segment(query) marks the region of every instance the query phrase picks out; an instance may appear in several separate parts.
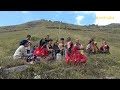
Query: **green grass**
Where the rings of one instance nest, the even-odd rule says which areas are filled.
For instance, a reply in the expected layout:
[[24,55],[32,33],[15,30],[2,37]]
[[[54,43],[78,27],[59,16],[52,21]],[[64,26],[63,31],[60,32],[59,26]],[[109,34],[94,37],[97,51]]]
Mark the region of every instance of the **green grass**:
[[[9,75],[0,75],[0,78],[4,78],[19,79],[34,79],[34,77],[38,75],[38,77],[36,78],[43,79],[100,79],[108,77],[111,77],[120,78],[120,49],[120,45],[119,40],[120,42],[120,37],[119,30],[116,31],[118,33],[114,33],[115,31],[113,30],[111,30],[112,33],[108,33],[108,29],[107,31],[95,31],[97,32],[89,31],[80,31],[70,30],[68,31],[60,29],[60,35],[59,32],[57,29],[48,29],[43,27],[41,28],[37,27],[32,30],[28,30],[13,32],[0,33],[0,66],[5,67],[10,67],[19,65],[23,65],[23,62],[14,60],[10,57],[7,56],[12,56],[17,48],[18,48],[19,42],[23,39],[25,39],[26,35],[29,34],[33,35],[36,39],[37,37],[37,41],[33,41],[34,45],[38,43],[40,38],[45,37],[48,33],[52,39],[55,40],[56,38],[60,38],[62,37],[67,38],[68,36],[72,37],[73,42],[75,39],[76,38],[80,39],[81,43],[85,46],[87,45],[89,39],[93,37],[95,37],[95,39],[98,43],[98,47],[99,45],[100,47],[102,38],[105,38],[110,46],[110,50],[111,54],[107,55],[101,54],[99,54],[88,56],[87,65],[76,65],[78,66],[70,65],[66,64],[65,61],[61,62],[56,62],[48,63],[47,65],[42,63],[30,66],[32,67],[22,72],[16,73],[16,72],[8,74]],[[54,70],[52,71],[47,73],[47,71],[51,71],[49,70]]]

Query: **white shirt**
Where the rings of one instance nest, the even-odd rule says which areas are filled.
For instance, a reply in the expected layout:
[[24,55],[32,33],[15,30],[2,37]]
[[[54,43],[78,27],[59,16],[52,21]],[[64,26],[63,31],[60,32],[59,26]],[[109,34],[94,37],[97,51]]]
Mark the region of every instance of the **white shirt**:
[[31,50],[31,47],[29,46],[24,49],[28,50]]
[[87,50],[91,48],[91,44],[88,44],[86,48]]
[[19,47],[15,52],[13,56],[14,59],[20,59],[25,56],[27,56],[27,51],[23,45],[19,46]]
[[[79,45],[78,46],[81,50],[83,47],[83,45],[81,44]],[[77,46],[77,45],[78,44],[74,44],[74,46]]]

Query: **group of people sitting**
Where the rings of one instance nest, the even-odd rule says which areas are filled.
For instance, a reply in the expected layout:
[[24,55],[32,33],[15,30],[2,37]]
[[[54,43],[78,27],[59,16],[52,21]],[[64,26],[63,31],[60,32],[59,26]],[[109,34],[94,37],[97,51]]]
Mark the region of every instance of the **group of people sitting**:
[[106,42],[105,39],[102,43],[102,47],[101,45],[100,50],[97,45],[97,43],[93,40],[95,39],[91,39],[88,44],[86,48],[85,49],[81,43],[80,43],[79,39],[76,39],[74,45],[70,37],[69,36],[65,42],[64,38],[60,38],[60,42],[59,40],[56,40],[53,44],[53,40],[51,39],[50,38],[48,34],[46,37],[47,38],[42,38],[39,43],[38,45],[34,46],[32,46],[31,37],[31,35],[27,35],[27,38],[26,39],[21,41],[19,46],[17,50],[15,52],[13,56],[14,59],[17,59],[26,60],[26,62],[29,62],[33,64],[36,61],[41,61],[41,57],[42,58],[45,58],[43,59],[42,60],[55,60],[59,58],[57,57],[63,57],[59,59],[66,59],[64,60],[68,63],[86,63],[87,57],[84,52],[89,53],[87,54],[99,53],[97,52],[104,53],[109,53],[109,47]]
[[102,44],[100,48],[97,46],[97,42],[94,41],[94,39],[91,39],[88,44],[86,48],[86,52],[89,54],[102,53],[110,54],[108,53],[110,53],[109,50],[110,48],[106,41],[103,39]]

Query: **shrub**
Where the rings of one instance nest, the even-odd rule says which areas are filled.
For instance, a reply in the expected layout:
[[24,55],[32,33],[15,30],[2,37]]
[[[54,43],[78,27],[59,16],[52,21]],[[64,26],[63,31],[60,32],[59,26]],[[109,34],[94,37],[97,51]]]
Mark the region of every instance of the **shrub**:
[[39,36],[35,35],[34,34],[31,38],[31,40],[36,41],[40,39]]

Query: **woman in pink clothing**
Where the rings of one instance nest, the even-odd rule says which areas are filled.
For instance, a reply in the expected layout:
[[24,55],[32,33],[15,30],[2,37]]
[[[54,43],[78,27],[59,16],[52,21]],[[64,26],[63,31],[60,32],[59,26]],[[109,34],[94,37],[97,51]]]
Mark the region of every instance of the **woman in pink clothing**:
[[86,56],[82,54],[79,53],[78,48],[79,47],[74,46],[72,42],[73,41],[69,41],[67,44],[67,48],[66,57],[66,62],[69,63],[74,63],[72,64],[79,63],[86,63]]

